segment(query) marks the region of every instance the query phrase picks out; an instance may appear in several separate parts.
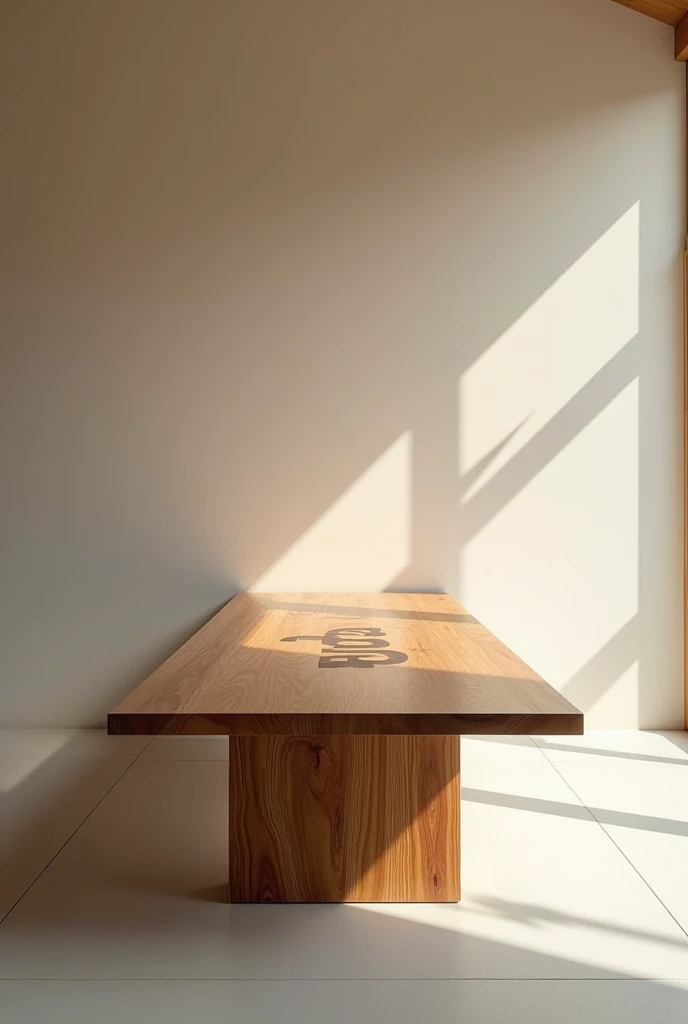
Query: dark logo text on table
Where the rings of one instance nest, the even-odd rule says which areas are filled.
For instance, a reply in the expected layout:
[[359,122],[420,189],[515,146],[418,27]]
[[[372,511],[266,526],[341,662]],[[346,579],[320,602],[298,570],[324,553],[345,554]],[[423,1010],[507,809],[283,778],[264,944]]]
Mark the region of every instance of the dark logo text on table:
[[282,642],[294,642],[304,640],[316,640],[322,643],[321,655],[318,663],[320,668],[369,668],[406,662],[409,658],[406,654],[391,649],[388,641],[383,638],[387,635],[379,628],[342,628],[328,631],[322,636],[296,636],[282,638]]

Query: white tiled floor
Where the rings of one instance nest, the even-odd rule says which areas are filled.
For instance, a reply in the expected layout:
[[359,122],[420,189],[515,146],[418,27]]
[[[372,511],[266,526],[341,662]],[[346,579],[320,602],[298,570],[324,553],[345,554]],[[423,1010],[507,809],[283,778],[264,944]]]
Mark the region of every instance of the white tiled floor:
[[15,1024],[205,1022],[377,1022],[578,1024],[582,1021],[675,1024],[688,1022],[688,733],[593,733],[573,739],[464,739],[462,746],[462,902],[458,905],[233,906],[226,904],[227,741],[222,739],[109,739],[94,732],[35,731],[0,734],[0,918],[0,1021]]

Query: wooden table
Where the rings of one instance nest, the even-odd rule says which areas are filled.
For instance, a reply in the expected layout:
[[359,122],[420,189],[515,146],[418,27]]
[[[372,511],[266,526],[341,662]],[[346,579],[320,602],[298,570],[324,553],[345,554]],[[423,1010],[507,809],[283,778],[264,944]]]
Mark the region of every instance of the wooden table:
[[459,900],[459,747],[461,734],[581,734],[584,716],[450,597],[443,594],[240,594],[107,716],[110,734],[227,734],[230,739],[229,804],[229,901],[234,902],[453,901]]

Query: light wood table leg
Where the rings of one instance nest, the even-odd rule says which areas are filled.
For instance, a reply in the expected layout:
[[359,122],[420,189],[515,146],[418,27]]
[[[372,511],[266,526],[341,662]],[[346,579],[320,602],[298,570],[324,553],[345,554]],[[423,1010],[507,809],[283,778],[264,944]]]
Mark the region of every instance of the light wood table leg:
[[459,737],[428,735],[345,735],[305,737],[271,736],[230,736],[229,789],[229,902],[456,902],[459,898]]

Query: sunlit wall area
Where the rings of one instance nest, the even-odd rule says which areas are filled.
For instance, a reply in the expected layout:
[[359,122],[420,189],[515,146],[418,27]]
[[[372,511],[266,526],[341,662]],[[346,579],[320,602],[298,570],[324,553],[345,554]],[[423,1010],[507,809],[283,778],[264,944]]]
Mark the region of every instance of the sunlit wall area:
[[[462,490],[459,515],[462,531],[461,592],[469,606],[492,621],[494,630],[590,714],[590,720],[631,727],[638,723],[642,629],[639,604],[640,515],[639,437],[642,376],[639,329],[640,207],[636,202],[464,373],[459,383],[459,441]],[[600,664],[600,653],[613,647],[617,654],[613,667]],[[660,714],[675,713],[669,702]]]
[[304,591],[362,591],[374,593],[385,589],[407,566],[410,558],[411,480],[411,435],[407,431],[369,467],[250,588],[257,592]]
[[0,91],[6,146],[0,169],[0,410],[4,495],[0,507],[0,720],[3,724],[74,725],[102,723],[104,712],[239,589],[447,589],[587,712],[591,724],[679,726],[682,722],[680,257],[684,227],[684,73],[672,63],[670,29],[602,0],[492,0],[491,4],[371,0],[334,4],[240,0],[46,4],[9,3],[0,40]]

